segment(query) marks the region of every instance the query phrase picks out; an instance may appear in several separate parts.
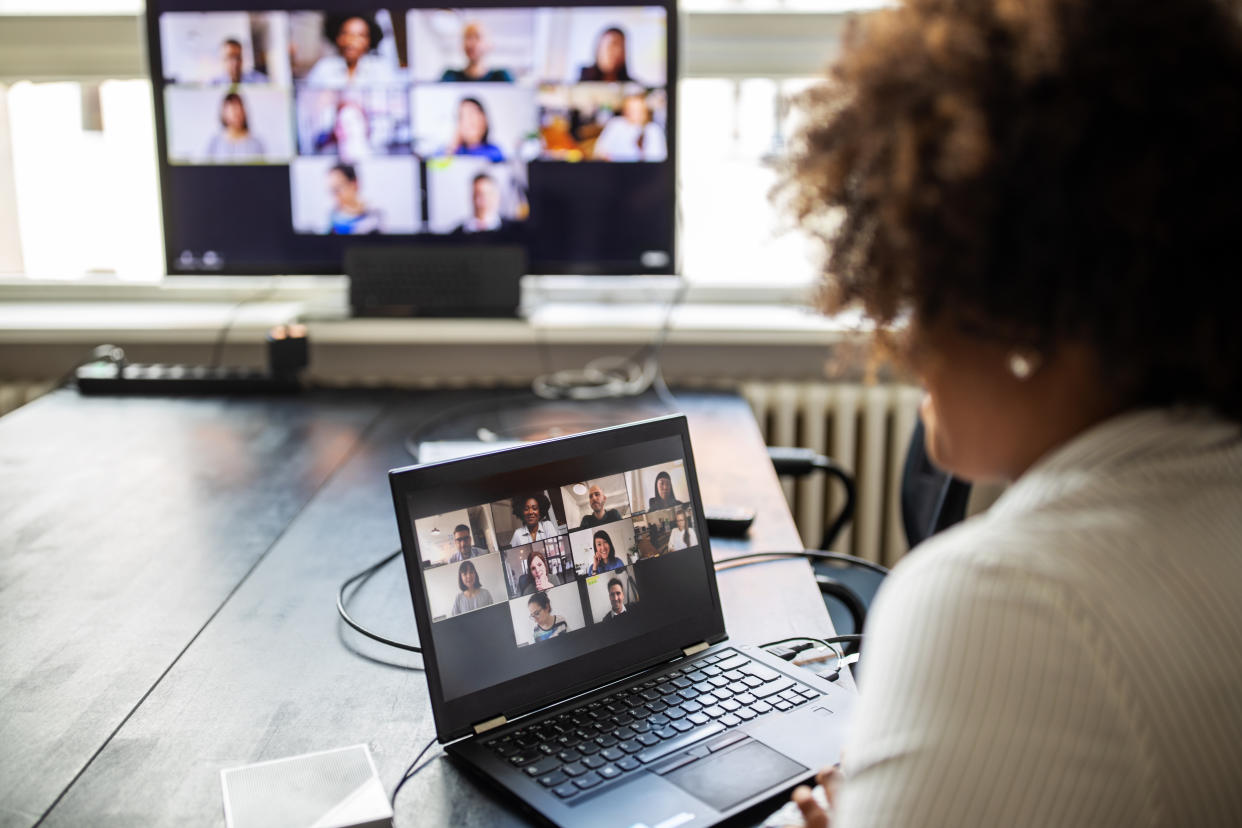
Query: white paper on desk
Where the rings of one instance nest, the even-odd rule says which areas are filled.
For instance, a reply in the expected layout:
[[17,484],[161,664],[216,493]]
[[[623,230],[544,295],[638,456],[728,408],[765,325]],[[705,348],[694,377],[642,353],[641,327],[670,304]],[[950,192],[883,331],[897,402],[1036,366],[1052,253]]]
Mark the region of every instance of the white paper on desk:
[[426,441],[419,444],[418,449],[418,463],[429,463],[462,458],[518,446],[524,445],[523,441],[500,440],[488,442],[476,440],[445,440],[441,441]]

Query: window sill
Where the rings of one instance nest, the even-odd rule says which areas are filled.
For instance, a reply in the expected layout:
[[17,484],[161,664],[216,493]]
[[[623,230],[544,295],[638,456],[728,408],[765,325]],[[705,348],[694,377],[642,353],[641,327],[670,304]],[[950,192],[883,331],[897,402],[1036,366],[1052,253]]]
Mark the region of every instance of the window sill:
[[801,285],[750,287],[690,284],[683,302],[669,313],[668,303],[682,284],[676,279],[607,279],[528,276],[523,285],[523,319],[348,318],[346,284],[343,278],[294,277],[230,279],[173,279],[161,284],[125,285],[104,282],[51,284],[0,284],[0,367],[0,376],[31,378],[58,375],[95,346],[106,342],[124,347],[133,362],[204,363],[222,335],[227,364],[264,365],[264,333],[276,324],[305,320],[310,331],[312,377],[331,383],[522,383],[539,373],[580,366],[597,357],[631,354],[657,340],[666,318],[670,321],[662,357],[668,379],[720,383],[755,377],[802,379],[822,378],[829,349],[865,338],[866,326],[855,313],[826,318],[797,301],[807,290]]

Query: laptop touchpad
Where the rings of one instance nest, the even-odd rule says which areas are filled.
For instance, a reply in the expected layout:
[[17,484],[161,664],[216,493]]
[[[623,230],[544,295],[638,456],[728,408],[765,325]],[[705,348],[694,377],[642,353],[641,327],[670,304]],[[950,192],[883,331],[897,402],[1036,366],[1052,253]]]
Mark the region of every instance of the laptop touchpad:
[[723,812],[767,789],[805,774],[809,769],[757,741],[751,740],[736,749],[706,757],[664,775],[666,779],[717,810]]

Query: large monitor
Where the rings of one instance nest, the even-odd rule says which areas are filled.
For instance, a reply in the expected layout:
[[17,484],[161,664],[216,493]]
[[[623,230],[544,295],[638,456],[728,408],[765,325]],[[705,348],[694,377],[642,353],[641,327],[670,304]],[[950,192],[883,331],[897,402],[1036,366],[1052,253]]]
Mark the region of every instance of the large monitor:
[[147,17],[158,139],[166,256],[168,273],[275,274],[341,273],[346,251],[354,246],[503,245],[524,247],[530,273],[672,273],[675,257],[676,18],[674,0],[459,3],[453,8],[362,0],[308,4],[281,0],[147,0]]

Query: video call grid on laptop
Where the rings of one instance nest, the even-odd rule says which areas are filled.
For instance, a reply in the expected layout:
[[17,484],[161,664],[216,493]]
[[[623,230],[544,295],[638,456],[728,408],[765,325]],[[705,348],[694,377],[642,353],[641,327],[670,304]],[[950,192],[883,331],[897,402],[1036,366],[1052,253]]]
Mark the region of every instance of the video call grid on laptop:
[[[821,718],[835,713],[820,700],[839,689],[753,648],[707,648],[726,638],[718,595],[684,416],[672,416],[457,460],[395,470],[390,475],[439,740],[489,733],[451,746],[450,753],[508,789],[545,818],[563,824],[613,824],[564,811],[628,783],[639,784],[654,826],[664,811],[690,816],[685,825],[709,824],[836,760],[836,725],[819,742],[806,738],[806,724],[780,723],[753,740],[744,731],[765,714],[818,712]],[[572,699],[519,731],[503,725],[529,712]],[[736,771],[749,782],[719,785]],[[619,825],[642,825],[628,816]]]

